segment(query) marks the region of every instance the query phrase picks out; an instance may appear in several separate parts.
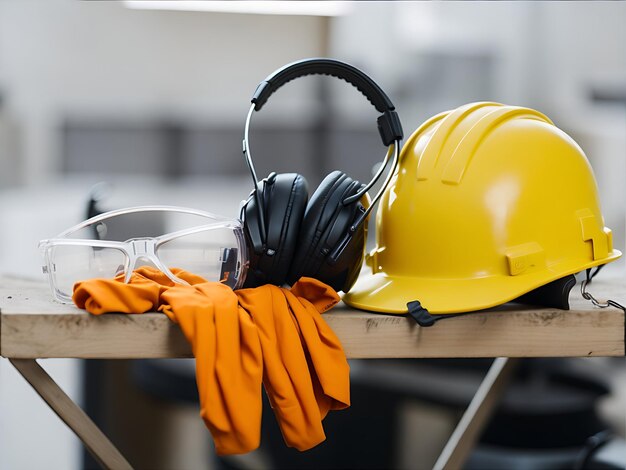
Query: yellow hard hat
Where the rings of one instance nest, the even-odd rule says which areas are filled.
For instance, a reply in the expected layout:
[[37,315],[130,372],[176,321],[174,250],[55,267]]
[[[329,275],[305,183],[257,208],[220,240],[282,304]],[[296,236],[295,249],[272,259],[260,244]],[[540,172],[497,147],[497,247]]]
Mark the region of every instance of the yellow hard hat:
[[407,303],[416,300],[431,313],[456,313],[488,308],[505,303],[555,280],[618,259],[622,253],[613,249],[611,230],[604,226],[595,179],[588,160],[577,143],[542,114],[532,109],[483,102],[469,104],[433,117],[420,126],[403,147],[398,169],[380,202],[376,222],[377,246],[366,258],[372,273],[363,274],[343,299],[347,304],[360,309],[392,313],[407,313]]

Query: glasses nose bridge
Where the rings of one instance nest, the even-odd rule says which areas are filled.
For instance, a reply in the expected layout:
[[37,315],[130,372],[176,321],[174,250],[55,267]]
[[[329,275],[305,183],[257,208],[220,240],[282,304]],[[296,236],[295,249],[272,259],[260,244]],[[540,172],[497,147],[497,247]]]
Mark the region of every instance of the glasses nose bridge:
[[131,247],[131,251],[133,255],[133,258],[137,259],[143,257],[147,257],[149,258],[156,257],[156,240],[153,238],[147,238],[138,238],[129,240]]
[[149,260],[157,266],[160,266],[160,262],[156,254],[156,240],[153,238],[146,237],[144,238],[137,238],[128,240],[130,257],[129,264],[125,277],[125,282],[128,283],[138,261],[143,258]]

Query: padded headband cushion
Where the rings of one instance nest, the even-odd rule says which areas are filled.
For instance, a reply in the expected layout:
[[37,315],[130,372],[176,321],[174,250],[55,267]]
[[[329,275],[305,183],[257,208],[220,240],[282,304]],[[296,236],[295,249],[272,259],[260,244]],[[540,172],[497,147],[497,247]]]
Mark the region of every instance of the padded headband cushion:
[[[327,256],[347,232],[354,219],[357,204],[350,204],[345,206],[341,203],[345,198],[355,194],[362,188],[361,184],[340,171],[334,171],[324,179],[311,198],[306,209],[295,254],[287,279],[289,283],[294,283],[302,276],[316,277],[321,266]],[[333,286],[337,291],[342,289]]]
[[[266,182],[260,182],[257,186],[257,191],[260,191],[264,207],[266,227],[265,242],[265,250],[258,257],[252,255],[250,269],[244,287],[252,287],[268,283],[279,285],[284,284],[297,242],[302,219],[307,204],[308,194],[307,182],[303,176],[295,173],[277,174]],[[249,232],[254,233],[259,231],[255,197],[251,198],[246,208],[245,223]]]

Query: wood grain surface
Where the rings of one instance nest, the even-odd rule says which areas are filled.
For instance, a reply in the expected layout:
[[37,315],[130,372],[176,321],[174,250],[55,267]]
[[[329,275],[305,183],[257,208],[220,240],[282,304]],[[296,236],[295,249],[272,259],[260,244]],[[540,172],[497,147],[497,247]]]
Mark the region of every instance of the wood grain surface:
[[[523,357],[624,356],[625,313],[616,308],[598,309],[581,298],[578,286],[571,291],[571,310],[546,309],[510,304],[495,309],[444,320],[429,328],[421,328],[407,317],[369,313],[353,309],[341,304],[323,317],[338,335],[349,358]],[[154,358],[191,357],[190,348],[177,326],[160,313],[137,315],[108,314],[97,317],[71,306],[53,302],[46,283],[6,277],[0,277],[0,352],[2,356],[14,358]],[[626,281],[619,279],[593,281],[592,291],[596,297],[626,301]]]

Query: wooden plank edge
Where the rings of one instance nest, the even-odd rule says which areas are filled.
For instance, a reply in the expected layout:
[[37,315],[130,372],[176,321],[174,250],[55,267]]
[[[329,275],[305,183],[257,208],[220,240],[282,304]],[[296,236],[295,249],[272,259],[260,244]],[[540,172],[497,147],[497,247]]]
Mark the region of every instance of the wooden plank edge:
[[[562,350],[554,347],[554,332],[560,332],[558,326],[534,330],[533,321],[561,321],[570,312],[561,312],[556,316],[537,317],[523,313],[505,315],[483,314],[447,320],[448,327],[438,324],[430,328],[422,328],[401,317],[348,315],[341,313],[328,317],[328,322],[338,335],[349,358],[370,358],[505,357],[561,357],[624,356],[624,337],[621,331],[626,320],[622,311],[607,311],[590,316],[587,312],[579,315],[585,323],[577,322],[572,324],[579,336],[591,337],[593,341],[580,346],[572,335],[566,335]],[[94,317],[71,315],[67,319],[61,314],[52,320],[46,315],[38,325],[36,316],[7,315],[1,333],[4,337],[2,355],[6,357],[25,358],[158,358],[191,357],[191,350],[179,329],[164,316],[154,314],[149,317],[117,315]],[[514,328],[517,320],[523,323],[519,337],[515,337],[524,347],[498,339],[499,330]],[[471,340],[460,349],[454,345],[465,332]],[[56,331],[59,335],[59,342],[46,339]],[[13,327],[18,331],[23,328],[21,335],[11,334]],[[126,330],[129,335],[125,339],[119,334]],[[102,341],[102,335],[111,337],[109,341]],[[38,342],[36,337],[45,338]],[[438,348],[437,342],[444,345]],[[494,331],[483,330],[487,327]]]

